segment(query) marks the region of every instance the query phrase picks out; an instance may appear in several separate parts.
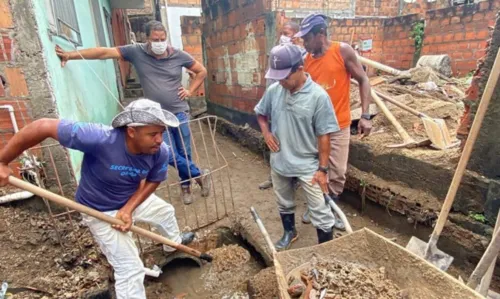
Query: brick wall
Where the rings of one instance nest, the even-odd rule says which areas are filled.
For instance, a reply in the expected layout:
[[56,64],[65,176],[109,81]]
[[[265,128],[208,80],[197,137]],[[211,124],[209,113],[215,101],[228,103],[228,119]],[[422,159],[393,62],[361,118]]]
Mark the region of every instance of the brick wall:
[[[146,15],[151,15],[154,13],[154,9],[153,0],[144,0],[144,8],[142,9],[127,9],[127,13],[129,16]],[[186,1],[188,0],[184,0]]]
[[[362,39],[372,39],[373,45],[372,52],[362,53],[363,56],[399,69],[407,69],[413,66],[413,57],[415,50],[414,41],[411,37],[411,33],[413,26],[418,20],[418,15],[409,15],[404,17],[387,18],[369,17],[365,18],[343,19],[333,19],[331,20],[329,29],[332,39],[348,43],[350,42],[352,37],[353,43],[358,43]],[[373,69],[368,72],[373,75]]]
[[210,113],[221,115],[235,122],[239,122],[232,118],[231,111],[236,111],[247,114],[253,113],[253,108],[265,91],[266,81],[264,76],[267,65],[268,37],[274,41],[276,28],[272,25],[276,18],[272,13],[267,12],[268,0],[241,0],[229,2],[223,1],[210,5],[205,0],[202,2],[205,20],[203,27],[204,48],[207,60],[206,65],[208,72],[208,109]]
[[293,10],[297,11],[301,10],[312,11],[318,11],[327,12],[349,10],[351,9],[351,0],[290,0],[279,0],[277,9]]
[[427,0],[418,0],[412,3],[402,2],[401,13],[401,15],[414,14],[420,14],[423,18],[428,10],[433,10],[445,8],[449,7],[449,1],[447,0],[438,0],[431,2]]
[[356,0],[356,7],[355,16],[396,16],[399,14],[399,0]]
[[451,57],[452,61],[452,69],[455,75],[459,76],[463,76],[476,69],[476,61],[485,55],[486,42],[489,37],[489,33],[488,26],[493,26],[495,21],[495,15],[500,7],[500,2],[492,0],[478,3],[428,11],[426,14],[426,26],[425,31],[424,46],[422,50],[422,55],[427,55],[448,53]]
[[[183,49],[194,57],[196,60],[204,65],[203,56],[201,37],[201,17],[181,16],[181,25],[182,37]],[[196,96],[205,96],[205,89],[203,84],[198,90]]]

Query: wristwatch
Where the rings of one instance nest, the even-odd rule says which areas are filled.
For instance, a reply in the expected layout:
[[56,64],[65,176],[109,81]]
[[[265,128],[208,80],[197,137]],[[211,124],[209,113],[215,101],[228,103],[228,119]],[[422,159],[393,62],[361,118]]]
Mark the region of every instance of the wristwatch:
[[364,113],[366,114],[361,114],[361,118],[367,120],[371,120],[371,115],[368,113]]
[[318,169],[318,171],[324,172],[326,175],[328,172],[328,166],[319,166]]

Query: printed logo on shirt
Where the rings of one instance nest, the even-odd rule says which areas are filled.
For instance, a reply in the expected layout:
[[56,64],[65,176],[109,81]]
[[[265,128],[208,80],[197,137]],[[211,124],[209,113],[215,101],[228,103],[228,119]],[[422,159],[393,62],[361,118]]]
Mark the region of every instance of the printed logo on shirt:
[[336,81],[334,78],[333,85],[329,85],[328,83],[323,83],[319,85],[326,91],[328,91],[330,89],[334,88],[336,85]]
[[120,175],[122,176],[126,176],[135,177],[139,175],[147,175],[149,172],[149,170],[140,169],[128,166],[122,165],[111,165],[110,168],[110,170],[116,171],[120,171]]

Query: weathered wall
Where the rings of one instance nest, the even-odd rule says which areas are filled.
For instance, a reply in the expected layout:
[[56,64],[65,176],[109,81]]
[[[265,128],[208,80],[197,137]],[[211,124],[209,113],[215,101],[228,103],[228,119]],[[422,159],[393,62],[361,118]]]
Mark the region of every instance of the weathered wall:
[[[59,117],[75,120],[110,124],[111,120],[119,110],[119,106],[115,98],[118,98],[117,80],[113,60],[99,61],[69,61],[65,67],[61,69],[60,60],[55,54],[54,47],[58,45],[67,50],[74,50],[73,45],[64,39],[50,34],[47,8],[42,1],[34,1],[34,11],[46,69],[50,78],[50,82],[57,106]],[[88,1],[75,1],[83,48],[96,47],[97,38],[94,28],[92,12]],[[81,161],[83,154],[77,151],[71,151],[71,160],[77,174],[79,173]],[[101,0],[100,5],[110,11],[109,1]],[[109,46],[109,33],[105,23],[102,19],[105,34]]]
[[310,13],[315,12],[320,12],[329,16],[342,17],[353,17],[355,12],[356,0],[283,0],[278,1],[273,9],[277,11],[284,11],[290,18],[304,17]]
[[182,6],[193,7],[197,7],[201,6],[201,0],[167,0],[168,5],[171,6]]
[[[487,177],[498,179],[500,176],[500,170],[498,166],[500,162],[500,144],[498,131],[500,127],[500,85],[497,81],[488,110],[481,128],[479,136],[474,147],[474,150],[469,164],[469,168],[478,172]],[[496,22],[487,55],[482,66],[479,70],[479,84],[478,101],[472,107],[472,119],[475,114],[482,95],[484,92],[487,81],[493,67],[494,61],[500,46],[500,19],[495,16]]]
[[495,21],[495,15],[500,7],[500,1],[491,0],[472,4],[427,11],[425,18],[426,22],[424,44],[422,51],[422,55],[429,55],[447,53],[451,56],[453,73],[458,76],[464,76],[476,69],[476,61],[485,54],[486,42],[489,36],[488,26],[493,26]]
[[264,93],[266,82],[264,77],[267,66],[267,54],[274,42],[276,34],[276,19],[275,14],[266,10],[266,0],[259,0],[249,3],[245,0],[237,0],[224,7],[224,4],[208,6],[207,1],[203,1],[203,8],[205,20],[203,27],[203,39],[207,70],[208,70],[207,103],[209,113],[219,115],[236,123],[243,124],[248,121],[255,126],[255,118],[252,114],[254,106]]
[[[197,17],[183,16],[180,20],[181,24],[182,36],[182,40],[183,50],[190,54],[198,61],[204,65],[201,37],[202,24],[201,26],[201,18]],[[204,85],[202,85],[197,92],[196,96],[204,97],[205,93]]]
[[[353,43],[358,43],[362,39],[373,39],[373,47],[372,52],[362,53],[363,56],[399,69],[407,69],[412,67],[413,57],[415,50],[414,41],[411,35],[412,29],[415,23],[419,20],[418,15],[408,15],[403,17],[385,18],[375,17],[339,19],[332,19],[330,23],[329,30],[333,39],[348,43],[350,42],[352,37]],[[373,73],[374,69],[368,72]]]
[[450,2],[447,0],[438,0],[431,2],[424,0],[418,0],[412,3],[408,3],[402,0],[400,2],[400,15],[415,14],[420,14],[423,18],[428,10],[433,10],[438,9],[445,8],[450,6]]

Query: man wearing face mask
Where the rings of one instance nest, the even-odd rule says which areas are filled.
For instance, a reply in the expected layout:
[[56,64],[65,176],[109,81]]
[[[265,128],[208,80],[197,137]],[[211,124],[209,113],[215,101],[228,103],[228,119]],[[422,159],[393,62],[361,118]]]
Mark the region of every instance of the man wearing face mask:
[[[330,149],[330,134],[339,131],[339,128],[332,104],[327,93],[304,72],[302,55],[298,47],[290,44],[277,45],[271,50],[269,62],[270,67],[265,78],[278,81],[270,86],[263,97],[255,108],[259,125],[267,145],[271,151],[271,164],[273,185],[284,230],[283,236],[275,245],[277,250],[286,250],[298,236],[295,226],[294,182],[298,181],[304,191],[310,212],[310,216],[313,226],[317,229],[318,243],[322,243],[333,239],[333,228],[335,219],[331,210],[324,200],[323,193],[328,193],[328,185],[327,174]],[[270,130],[268,122],[270,116],[274,122]]]
[[[201,196],[206,197],[210,192],[210,184],[207,170],[202,171],[192,162],[191,136],[188,122],[190,118],[187,98],[193,95],[203,82],[207,73],[205,67],[186,52],[172,47],[168,45],[165,27],[159,21],[152,21],[146,24],[146,34],[148,39],[147,43],[140,43],[112,48],[100,47],[71,52],[65,52],[60,47],[56,47],[56,53],[60,58],[63,67],[68,60],[89,59],[124,59],[133,64],[137,72],[146,97],[160,104],[163,109],[175,114],[181,124],[178,128],[170,128],[164,135],[165,142],[169,143],[174,151],[175,163],[168,163],[177,168],[182,181],[182,197],[185,204],[193,203],[190,188],[190,177],[195,179],[202,189]],[[195,74],[189,89],[185,89],[181,84],[183,66]]]

